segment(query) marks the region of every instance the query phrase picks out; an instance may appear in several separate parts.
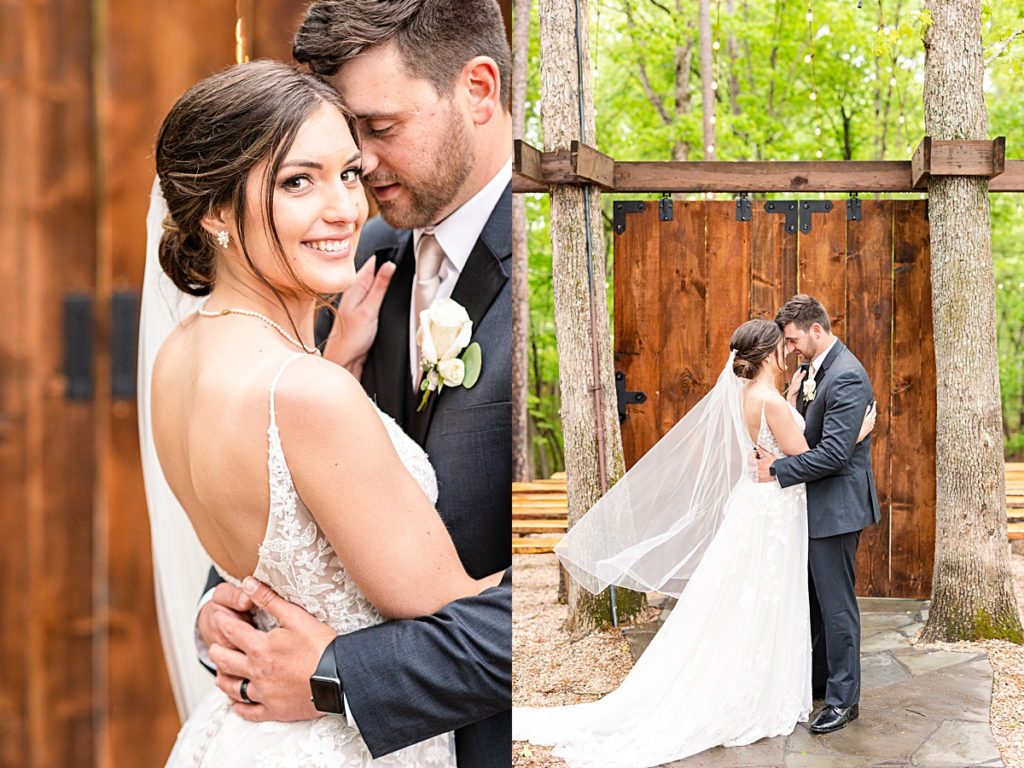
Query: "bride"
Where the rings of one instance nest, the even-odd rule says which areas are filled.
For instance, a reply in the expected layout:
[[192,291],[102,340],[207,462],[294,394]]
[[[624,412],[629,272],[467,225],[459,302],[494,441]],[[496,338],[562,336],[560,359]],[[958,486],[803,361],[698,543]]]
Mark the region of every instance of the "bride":
[[[436,480],[426,454],[368,399],[356,378],[341,366],[322,358],[312,344],[315,312],[356,280],[353,258],[368,208],[360,180],[360,154],[351,120],[333,88],[282,63],[263,61],[232,67],[197,84],[176,103],[161,126],[156,149],[157,173],[169,212],[159,250],[161,268],[182,293],[207,297],[196,312],[185,318],[161,346],[152,372],[152,434],[162,472],[204,547],[226,579],[236,584],[250,573],[333,629],[323,640],[386,620],[430,614],[453,600],[497,584],[501,574],[475,581],[466,574],[435,508]],[[235,714],[230,697],[214,688],[199,702],[181,731],[167,765],[250,766],[368,765],[372,760],[357,731],[339,716],[292,723],[252,723]],[[455,766],[450,735],[442,735],[395,752],[382,761],[390,765]],[[257,614],[256,625],[267,630],[273,619]],[[245,681],[235,681],[246,700]]]
[[[738,746],[790,732],[808,718],[812,704],[810,619],[808,603],[806,493],[803,484],[781,489],[776,483],[759,484],[748,466],[754,451],[769,451],[780,457],[808,451],[801,415],[778,393],[784,369],[784,341],[779,327],[770,320],[750,320],[736,329],[730,340],[731,355],[714,388],[576,524],[555,550],[572,577],[595,594],[611,584],[678,595],[678,605],[619,687],[597,702],[554,708],[513,708],[513,738],[549,746],[572,767],[643,768],[680,759],[719,745]],[[858,440],[863,440],[874,425],[874,413],[868,412]],[[794,403],[801,378],[797,375],[788,395]]]

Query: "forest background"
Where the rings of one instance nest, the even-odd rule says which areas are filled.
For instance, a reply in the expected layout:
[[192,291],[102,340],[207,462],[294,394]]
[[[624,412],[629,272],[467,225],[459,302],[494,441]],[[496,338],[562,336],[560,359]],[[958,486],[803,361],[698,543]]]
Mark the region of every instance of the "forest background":
[[[598,150],[618,160],[909,160],[923,135],[924,51],[921,38],[930,20],[920,0],[778,0],[756,3],[745,0],[719,0],[711,3],[711,73],[702,72],[697,26],[698,0],[591,0],[589,24]],[[542,478],[564,469],[547,195],[527,195],[529,271],[529,475]],[[1003,428],[1006,460],[1024,460],[1024,194],[997,193],[990,196]],[[983,4],[982,16],[986,63],[985,89],[990,136],[1007,136],[1007,157],[1024,159],[1024,0]],[[538,22],[534,2],[530,22],[525,141],[542,149]],[[607,252],[604,261],[610,309],[613,313],[611,207],[615,199],[645,199],[657,195],[602,195]],[[710,79],[715,99],[713,141],[703,144],[702,74]]]

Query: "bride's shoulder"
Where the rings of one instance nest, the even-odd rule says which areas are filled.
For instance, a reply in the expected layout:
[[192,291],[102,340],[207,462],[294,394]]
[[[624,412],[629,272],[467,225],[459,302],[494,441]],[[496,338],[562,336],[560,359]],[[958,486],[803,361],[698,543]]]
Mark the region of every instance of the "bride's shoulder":
[[766,416],[770,421],[776,418],[788,417],[790,412],[790,408],[789,404],[781,394],[773,390],[766,390],[764,402],[764,407]]
[[373,410],[372,404],[358,380],[343,367],[314,355],[308,355],[290,361],[280,373],[275,389],[275,409],[280,424],[305,431],[310,430],[335,429],[360,419]]

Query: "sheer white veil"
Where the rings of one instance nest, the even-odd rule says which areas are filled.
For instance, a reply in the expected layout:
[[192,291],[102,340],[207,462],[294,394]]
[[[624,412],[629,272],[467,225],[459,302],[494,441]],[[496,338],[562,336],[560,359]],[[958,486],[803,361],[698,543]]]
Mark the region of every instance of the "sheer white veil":
[[196,310],[203,299],[184,294],[175,287],[159,266],[159,245],[167,208],[157,178],[152,187],[147,223],[147,240],[138,351],[138,404],[140,447],[152,542],[156,604],[163,650],[179,713],[183,722],[213,684],[213,678],[198,662],[194,623],[197,605],[211,562],[194,532],[187,516],[169,487],[158,461],[152,432],[151,409],[151,389],[153,365],[160,346],[182,319]]
[[574,579],[595,595],[612,584],[638,591],[657,591],[679,596],[724,519],[728,500],[737,483],[749,473],[748,466],[754,447],[743,420],[742,395],[746,382],[732,373],[733,352],[713,388],[568,531],[554,551]]

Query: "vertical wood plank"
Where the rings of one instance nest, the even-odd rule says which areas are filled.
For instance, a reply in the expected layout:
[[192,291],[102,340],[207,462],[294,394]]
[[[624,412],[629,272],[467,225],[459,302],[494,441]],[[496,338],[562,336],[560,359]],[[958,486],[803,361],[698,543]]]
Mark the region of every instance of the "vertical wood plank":
[[[30,355],[24,322],[32,297],[28,296],[27,268],[22,254],[26,254],[25,191],[19,184],[0,186],[0,303],[0,324],[17,332],[0,334],[0,489],[0,521],[7,544],[0,559],[0,611],[7,628],[0,636],[0,766],[30,766],[26,629],[30,625],[31,617],[28,539],[31,513],[26,484],[28,464],[27,446]],[[0,146],[0,173],[4,179],[29,179],[28,161],[35,149],[24,123],[26,88],[24,73],[24,47],[25,5],[0,4]],[[10,147],[18,147],[21,151],[6,151]]]
[[[90,765],[93,748],[92,601],[92,537],[93,407],[89,401],[69,402],[63,372],[62,307],[66,293],[92,294],[95,265],[93,241],[94,173],[92,162],[90,5],[67,0],[3,8],[4,75],[0,82],[3,99],[3,166],[14,173],[0,195],[4,234],[5,275],[0,302],[11,333],[2,341],[4,394],[4,453],[13,459],[10,468],[5,465],[4,504],[0,521],[6,536],[3,613],[9,629],[3,642],[4,707],[18,708],[12,719],[12,744],[0,747],[19,766]],[[17,569],[8,583],[6,568]]]
[[845,338],[846,284],[845,256],[846,252],[845,236],[846,232],[845,209],[834,205],[830,212],[813,214],[811,232],[799,235],[799,263],[798,292],[808,294],[819,300],[829,312],[833,333],[841,338]]
[[750,238],[751,260],[750,317],[773,320],[784,302],[795,292],[796,278],[796,254],[797,238],[784,232],[784,222],[781,216],[768,214],[761,203],[751,206]]
[[894,202],[895,218],[893,304],[892,443],[890,460],[892,505],[892,581],[906,597],[924,597],[930,596],[934,553],[935,529],[935,370],[930,279],[930,240],[924,200],[900,200]]
[[[98,319],[103,340],[109,338],[110,299],[114,290],[140,291],[144,264],[145,221],[150,187],[155,176],[154,143],[159,124],[175,100],[196,81],[234,63],[235,4],[211,0],[178,0],[152,5],[120,0],[108,0],[100,32],[102,87],[97,96],[97,122],[101,126],[100,161],[106,191],[99,217]],[[104,677],[107,706],[100,719],[97,766],[160,766],[168,754],[180,725],[165,667],[156,618],[153,588],[150,538],[137,441],[137,410],[134,400],[111,402],[108,346],[102,343],[97,358],[99,423],[97,442],[100,454],[98,527],[102,531],[107,579],[105,624],[108,628]]]
[[287,62],[292,62],[292,40],[309,4],[309,0],[253,0],[253,58],[272,58]]
[[710,201],[705,204],[707,213],[706,220],[707,285],[706,302],[708,362],[705,393],[711,388],[729,356],[729,339],[734,330],[751,317],[751,223],[736,222],[735,203],[724,201]]
[[889,573],[890,525],[890,489],[889,466],[891,440],[890,429],[890,393],[891,359],[893,201],[866,201],[862,201],[862,220],[847,222],[847,346],[864,366],[873,385],[878,411],[875,429],[871,436],[872,465],[881,509],[881,523],[864,530],[857,555],[857,590],[860,595],[885,597],[894,595]]
[[661,246],[657,204],[648,202],[643,212],[626,214],[625,219],[625,232],[614,235],[614,287],[615,371],[624,373],[626,388],[631,391],[642,391],[648,396],[645,403],[627,406],[627,417],[621,428],[625,463],[628,469],[660,438],[659,424],[662,314],[660,271]]
[[660,291],[658,300],[662,306],[660,336],[662,344],[659,355],[661,370],[660,383],[661,397],[659,435],[663,435],[708,392],[706,299],[708,275],[705,247],[705,228],[706,204],[702,201],[675,201],[673,221],[660,223],[661,231]]

